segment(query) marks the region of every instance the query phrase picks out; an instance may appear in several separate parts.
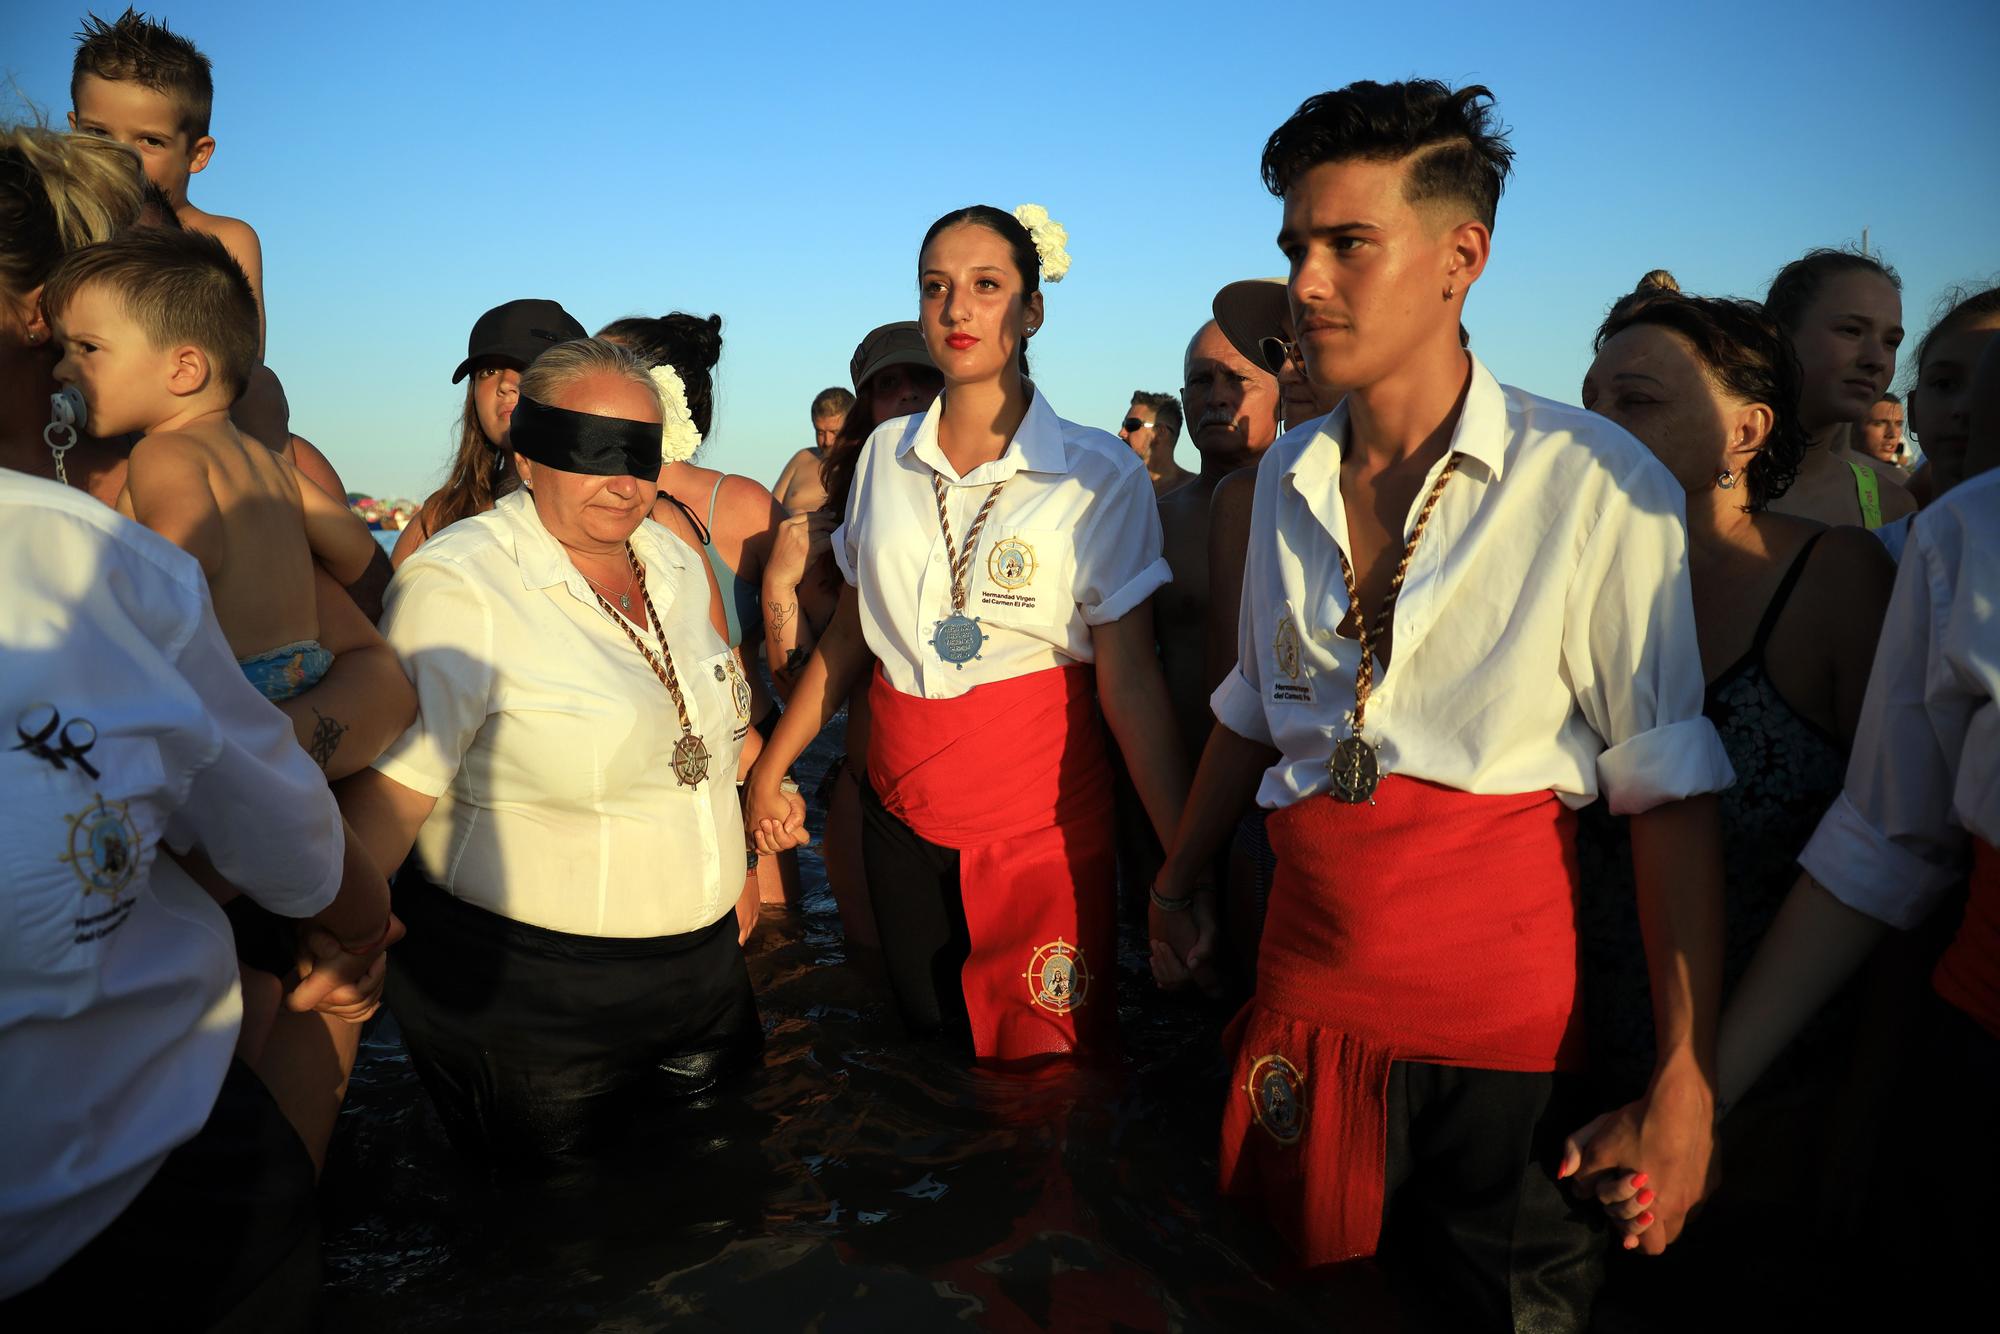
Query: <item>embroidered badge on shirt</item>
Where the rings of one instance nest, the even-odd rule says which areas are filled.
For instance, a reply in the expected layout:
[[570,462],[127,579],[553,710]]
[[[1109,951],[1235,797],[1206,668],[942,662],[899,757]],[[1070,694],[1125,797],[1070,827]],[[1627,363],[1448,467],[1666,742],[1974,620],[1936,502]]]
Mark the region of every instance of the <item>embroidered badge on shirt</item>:
[[1305,1076],[1283,1056],[1273,1053],[1261,1057],[1253,1064],[1245,1087],[1256,1123],[1282,1145],[1295,1144],[1302,1134],[1305,1108],[1302,1096]]
[[[732,698],[738,724],[747,724],[751,716],[752,691],[749,683],[732,654],[726,661],[726,673],[732,692]],[[718,668],[718,678],[725,674],[723,668]]]
[[[141,848],[138,830],[129,816],[127,802],[108,802],[95,793],[91,804],[68,818],[68,852],[58,859],[69,865],[83,886],[85,907],[75,920],[75,940],[80,943],[101,938],[117,928],[131,912],[137,900],[122,897],[137,872]],[[100,895],[110,900],[109,906],[92,912],[90,895]]]
[[1028,980],[1031,999],[1035,1005],[1057,1014],[1067,1014],[1086,1003],[1091,977],[1082,950],[1060,938],[1034,951],[1029,969],[1023,976]]
[[1033,581],[1038,565],[1034,551],[1030,545],[1016,537],[1007,537],[994,544],[989,551],[987,564],[991,582],[1009,591],[1025,587]]
[[1303,657],[1301,634],[1291,612],[1287,609],[1278,621],[1273,647],[1275,674],[1271,688],[1273,700],[1311,703],[1313,695]]

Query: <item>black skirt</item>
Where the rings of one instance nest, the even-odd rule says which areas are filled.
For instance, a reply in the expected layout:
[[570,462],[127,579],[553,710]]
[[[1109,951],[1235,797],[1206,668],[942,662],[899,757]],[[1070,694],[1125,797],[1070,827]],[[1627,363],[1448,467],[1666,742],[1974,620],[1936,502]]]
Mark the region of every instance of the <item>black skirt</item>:
[[392,950],[387,995],[420,1078],[459,1151],[500,1165],[563,1161],[595,1155],[626,1137],[653,1106],[696,1099],[761,1052],[762,1034],[732,912],[696,932],[652,938],[605,938],[574,935],[523,924],[463,902],[438,888],[408,863],[395,883],[395,908],[409,932]]

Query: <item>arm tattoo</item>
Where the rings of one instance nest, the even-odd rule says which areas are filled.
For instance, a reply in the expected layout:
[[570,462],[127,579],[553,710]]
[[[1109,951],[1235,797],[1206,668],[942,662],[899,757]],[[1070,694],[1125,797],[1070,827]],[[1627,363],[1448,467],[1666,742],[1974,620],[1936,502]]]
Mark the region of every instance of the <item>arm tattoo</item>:
[[775,631],[781,629],[792,620],[797,611],[797,603],[772,602],[768,603],[771,629]]
[[332,760],[349,726],[323,714],[316,707],[312,710],[317,720],[307,748],[309,754],[321,769],[325,770]]

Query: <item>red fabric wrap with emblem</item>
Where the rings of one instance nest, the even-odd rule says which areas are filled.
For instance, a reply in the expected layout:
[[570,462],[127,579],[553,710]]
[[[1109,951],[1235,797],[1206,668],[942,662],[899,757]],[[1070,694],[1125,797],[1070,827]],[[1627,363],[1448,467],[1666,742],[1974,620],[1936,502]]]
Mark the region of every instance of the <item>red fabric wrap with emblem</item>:
[[1115,1048],[1115,848],[1112,829],[1112,779],[1094,694],[1094,668],[1079,663],[979,686],[957,698],[934,700],[900,693],[877,670],[870,689],[869,778],[885,807],[925,840],[960,853],[960,885],[972,949],[961,976],[977,1057],[1002,1063],[1064,1053],[1107,1057]]
[[1961,1010],[1996,1038],[2000,1038],[2000,852],[1985,840],[1974,837],[1974,857],[1967,902],[1960,927],[1933,972],[1933,986],[1941,998]]
[[1225,1035],[1233,1070],[1222,1130],[1221,1183],[1225,1192],[1260,1196],[1266,1213],[1310,1267],[1371,1255],[1379,1238],[1385,1200],[1387,1079],[1394,1060],[1536,1073],[1572,1067],[1583,1050],[1577,976],[1575,817],[1553,794],[1475,795],[1393,775],[1383,779],[1371,807],[1314,795],[1271,814],[1266,828],[1278,861],[1258,960],[1256,994]]

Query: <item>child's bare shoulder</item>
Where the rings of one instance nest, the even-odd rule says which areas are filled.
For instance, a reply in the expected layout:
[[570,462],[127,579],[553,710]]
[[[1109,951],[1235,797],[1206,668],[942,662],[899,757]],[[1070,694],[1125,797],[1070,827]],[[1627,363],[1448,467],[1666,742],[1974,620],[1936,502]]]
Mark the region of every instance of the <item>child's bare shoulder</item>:
[[216,237],[246,268],[250,267],[250,259],[261,257],[261,243],[255,230],[247,221],[229,216],[209,213],[188,202],[177,211],[177,216],[184,227]]

